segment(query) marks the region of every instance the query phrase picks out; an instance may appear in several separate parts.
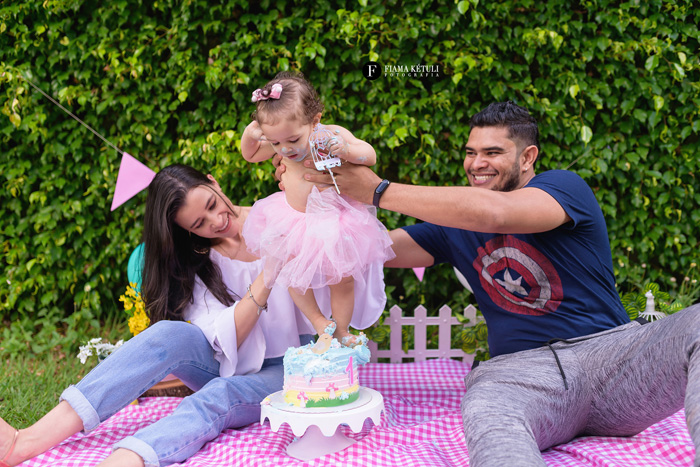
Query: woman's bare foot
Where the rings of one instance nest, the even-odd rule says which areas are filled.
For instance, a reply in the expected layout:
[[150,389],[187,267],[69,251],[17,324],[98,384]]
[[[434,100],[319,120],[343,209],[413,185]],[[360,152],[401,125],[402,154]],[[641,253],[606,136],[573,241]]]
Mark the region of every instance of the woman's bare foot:
[[16,443],[19,432],[1,418],[0,419],[0,464],[4,465],[5,464],[13,466],[20,462],[16,459],[15,450]]
[[62,401],[35,423],[28,427],[21,430],[11,453],[8,455],[17,431],[0,417],[0,456],[8,457],[3,461],[11,466],[17,465],[42,453],[83,429],[83,423],[81,419],[66,401]]
[[117,449],[112,453],[108,457],[98,465],[100,467],[144,467],[144,461],[139,455],[132,451],[127,449]]

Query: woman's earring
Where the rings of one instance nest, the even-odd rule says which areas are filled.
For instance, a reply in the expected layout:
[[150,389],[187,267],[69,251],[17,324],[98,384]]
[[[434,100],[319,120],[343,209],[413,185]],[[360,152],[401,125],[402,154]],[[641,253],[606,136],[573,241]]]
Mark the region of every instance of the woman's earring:
[[199,248],[194,248],[194,252],[198,254],[203,255],[208,254],[210,250],[209,247],[203,247]]

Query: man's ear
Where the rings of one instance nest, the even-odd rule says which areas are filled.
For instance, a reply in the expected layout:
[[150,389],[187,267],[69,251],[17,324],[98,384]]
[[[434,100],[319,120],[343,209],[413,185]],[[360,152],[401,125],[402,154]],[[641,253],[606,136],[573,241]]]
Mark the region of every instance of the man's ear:
[[533,167],[534,164],[537,159],[539,153],[538,148],[534,145],[530,145],[522,152],[521,157],[520,163],[521,167],[521,172],[525,172]]

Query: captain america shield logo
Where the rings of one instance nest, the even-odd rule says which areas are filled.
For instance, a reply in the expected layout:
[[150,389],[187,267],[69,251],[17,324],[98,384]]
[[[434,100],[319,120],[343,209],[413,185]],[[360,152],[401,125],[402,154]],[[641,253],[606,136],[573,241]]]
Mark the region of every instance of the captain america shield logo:
[[479,274],[482,286],[496,305],[509,312],[525,315],[539,316],[554,312],[560,304],[563,297],[563,291],[560,277],[551,262],[534,247],[510,235],[503,235],[494,238],[478,249],[477,256],[472,264]]

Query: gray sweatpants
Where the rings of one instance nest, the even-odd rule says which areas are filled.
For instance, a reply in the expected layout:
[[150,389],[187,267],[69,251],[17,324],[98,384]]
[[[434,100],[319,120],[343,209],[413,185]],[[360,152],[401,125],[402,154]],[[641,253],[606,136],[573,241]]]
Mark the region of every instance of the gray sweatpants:
[[465,382],[467,390],[461,405],[466,441],[472,467],[495,466],[545,466],[540,451],[582,435],[627,436],[636,434],[684,407],[689,431],[697,452],[694,466],[700,467],[700,303],[670,316],[645,325],[634,322],[590,336],[575,343],[555,343],[553,347],[560,361],[568,386],[567,390],[553,351],[545,347],[499,356],[484,362],[467,375]]

